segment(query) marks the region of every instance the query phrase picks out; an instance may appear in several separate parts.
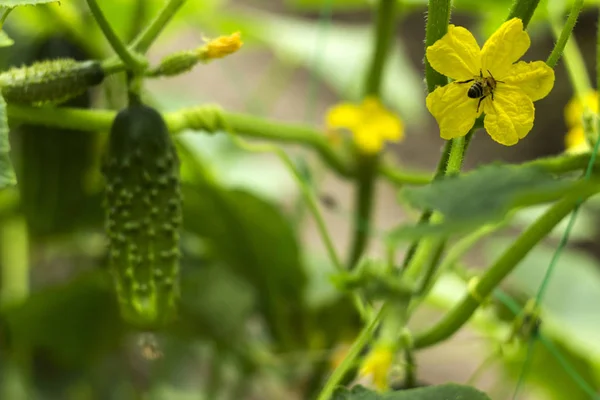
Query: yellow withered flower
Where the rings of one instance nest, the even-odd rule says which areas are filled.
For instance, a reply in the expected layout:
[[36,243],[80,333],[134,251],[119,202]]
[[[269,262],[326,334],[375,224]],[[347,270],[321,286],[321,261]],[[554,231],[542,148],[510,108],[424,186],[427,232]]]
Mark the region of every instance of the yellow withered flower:
[[379,345],[374,348],[371,351],[363,362],[359,374],[362,377],[370,377],[374,385],[378,390],[382,391],[388,389],[388,377],[394,358],[394,352],[389,346]]
[[489,135],[498,143],[508,146],[515,144],[529,133],[533,126],[534,116],[534,102],[543,98],[551,91],[555,80],[553,70],[542,61],[527,62],[521,61],[517,62],[530,46],[530,39],[520,19],[514,18],[502,24],[481,49],[472,34],[466,28],[449,25],[447,34],[426,50],[426,57],[433,69],[455,81],[445,86],[436,88],[426,99],[427,108],[439,123],[441,137],[448,140],[466,135],[473,126],[477,117],[485,113],[484,126]]
[[[590,147],[585,135],[583,120],[584,107],[576,96],[567,105],[565,108],[565,118],[566,124],[569,130],[565,137],[565,145],[567,153],[581,153],[591,151]],[[598,93],[596,91],[585,94],[584,101],[585,105],[595,113],[598,108]]]
[[326,118],[326,125],[329,130],[338,130],[344,128],[349,130],[352,134],[353,140],[357,148],[364,153],[369,154],[375,154],[382,150],[386,141],[396,142],[401,140],[404,135],[404,129],[401,120],[394,114],[383,106],[379,99],[371,96],[365,98],[361,104],[345,103],[341,103],[331,108],[328,112]]

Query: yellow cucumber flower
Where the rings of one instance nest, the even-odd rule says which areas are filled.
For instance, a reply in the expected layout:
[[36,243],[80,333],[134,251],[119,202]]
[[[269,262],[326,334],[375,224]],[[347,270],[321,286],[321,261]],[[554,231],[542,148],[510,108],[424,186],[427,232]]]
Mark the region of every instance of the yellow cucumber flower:
[[481,49],[472,34],[466,28],[449,25],[447,34],[426,50],[426,57],[433,69],[455,80],[445,86],[436,88],[426,99],[427,108],[438,122],[441,137],[448,140],[466,135],[473,126],[477,117],[485,113],[484,126],[489,135],[498,143],[508,146],[513,145],[526,136],[533,127],[534,115],[533,102],[543,98],[551,91],[554,83],[554,71],[542,61],[527,62],[517,61],[530,46],[530,39],[520,19],[514,18],[502,24]]
[[[569,130],[565,138],[565,143],[566,151],[573,154],[586,152],[591,150],[585,135],[582,118],[583,118],[584,108],[578,98],[574,97],[567,105],[565,108],[565,118],[566,124]],[[598,108],[598,93],[594,91],[587,94],[584,98],[585,105],[591,110],[595,112]]]
[[393,362],[394,356],[393,350],[388,346],[378,345],[371,351],[363,362],[359,374],[362,377],[371,377],[374,385],[378,390],[383,391],[388,388],[388,375]]
[[343,128],[347,129],[352,132],[353,141],[358,149],[364,153],[369,154],[375,154],[381,151],[386,141],[398,142],[404,137],[403,125],[400,119],[394,114],[385,108],[376,97],[370,96],[365,98],[361,104],[341,103],[331,108],[328,112],[326,118],[326,125],[329,130],[337,130]]
[[242,47],[243,43],[241,39],[241,33],[239,32],[232,33],[234,34],[219,37],[211,40],[205,39],[207,41],[206,45],[201,48],[200,53],[200,58],[203,60],[210,60],[224,57],[237,51]]

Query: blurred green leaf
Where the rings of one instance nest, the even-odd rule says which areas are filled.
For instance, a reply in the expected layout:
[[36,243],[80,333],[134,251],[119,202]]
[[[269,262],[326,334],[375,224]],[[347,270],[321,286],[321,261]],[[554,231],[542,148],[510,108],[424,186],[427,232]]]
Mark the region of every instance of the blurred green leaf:
[[560,180],[553,175],[534,167],[521,167],[506,165],[489,165],[462,175],[436,181],[429,185],[416,188],[407,188],[401,191],[401,196],[413,206],[422,209],[432,209],[443,213],[444,221],[438,224],[407,226],[401,226],[390,233],[389,237],[392,241],[423,236],[446,235],[466,231],[490,222],[500,221],[514,208],[539,204],[559,199],[566,195],[576,196],[583,191],[599,184],[592,181],[582,181]]
[[22,304],[5,308],[0,315],[6,322],[9,343],[14,342],[42,350],[50,354],[55,362],[67,366],[87,366],[109,352],[116,349],[125,330],[120,318],[115,296],[112,290],[110,281],[104,271],[95,271],[80,276],[65,284],[46,288],[34,293]]
[[400,391],[383,394],[371,391],[361,386],[354,386],[351,390],[345,389],[338,390],[334,395],[333,400],[491,400],[486,394],[472,387],[450,383],[446,384],[421,388]]
[[52,3],[58,2],[61,0],[0,0],[0,6],[12,8],[12,7],[30,5],[36,5]]
[[[585,357],[600,367],[600,341],[598,341],[598,332],[600,332],[600,314],[597,307],[600,302],[600,273],[598,261],[583,253],[572,250],[566,250],[561,255],[554,270],[544,298],[542,304],[542,332],[547,336],[556,338],[572,351]],[[509,285],[531,297],[535,297],[555,250],[554,246],[539,246],[530,252],[508,279]],[[511,241],[497,239],[486,246],[486,256],[493,259],[510,245]]]
[[[258,40],[271,48],[277,56],[284,61],[313,70],[346,100],[357,101],[361,98],[364,84],[364,76],[371,56],[373,43],[371,28],[334,24],[323,30],[319,28],[319,23],[264,13],[249,13],[244,19],[255,22],[244,34]],[[408,124],[418,124],[425,115],[424,93],[419,76],[411,65],[401,42],[397,40],[387,62],[382,93],[383,101],[398,111]],[[315,54],[319,54],[319,60],[315,62]]]
[[6,103],[0,95],[0,190],[16,185],[16,177],[12,163],[9,155],[10,147],[8,135],[9,131],[6,109]]
[[15,43],[14,42],[3,29],[0,32],[0,47],[8,47],[13,45]]
[[184,191],[184,229],[206,239],[216,258],[222,261],[240,276],[252,284],[258,295],[258,304],[271,331],[283,346],[298,344],[303,340],[305,333],[302,326],[307,278],[301,263],[297,240],[290,225],[281,214],[272,205],[245,191],[224,189],[211,182],[199,182],[195,187],[187,186]]
[[248,318],[255,306],[255,293],[252,287],[229,269],[223,265],[216,264],[192,269],[183,274],[181,280],[181,303],[180,310],[181,318],[184,328],[191,329],[192,333],[206,333],[214,340],[227,344],[233,344],[240,340],[240,336],[245,334],[244,328]]

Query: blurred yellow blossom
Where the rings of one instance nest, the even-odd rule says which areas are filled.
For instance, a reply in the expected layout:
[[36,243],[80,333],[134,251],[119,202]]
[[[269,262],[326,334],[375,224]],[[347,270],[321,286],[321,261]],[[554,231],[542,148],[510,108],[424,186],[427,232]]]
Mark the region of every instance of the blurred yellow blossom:
[[[590,151],[590,147],[585,135],[583,120],[584,107],[578,99],[575,96],[567,105],[565,108],[565,118],[566,124],[569,130],[565,138],[565,145],[567,153],[581,153]],[[584,98],[584,102],[587,107],[595,113],[598,108],[598,95],[595,91],[587,94]]]
[[388,375],[393,362],[394,356],[393,350],[390,346],[378,345],[368,354],[361,367],[359,375],[362,377],[371,377],[374,384],[378,390],[382,391],[388,388]]
[[526,62],[517,60],[526,52],[530,45],[530,39],[520,19],[514,18],[502,24],[481,49],[472,34],[466,28],[449,25],[447,34],[426,50],[426,56],[433,69],[453,79],[452,83],[435,89],[426,99],[427,108],[439,123],[441,137],[448,140],[466,135],[481,114],[485,113],[484,126],[489,135],[498,143],[508,146],[513,145],[526,136],[533,127],[534,115],[533,101],[542,100],[551,90],[555,80],[553,70],[542,61]]
[[329,130],[336,130],[344,128],[352,132],[354,142],[359,150],[368,154],[374,154],[381,151],[386,141],[396,142],[401,140],[404,135],[403,125],[400,119],[394,114],[383,106],[383,104],[375,97],[370,96],[365,98],[361,104],[341,103],[331,108],[328,112],[326,118],[326,125]]
[[206,60],[220,58],[224,57],[235,52],[241,48],[243,44],[241,40],[241,32],[236,32],[226,36],[221,36],[213,40],[209,40],[207,44],[201,48],[201,59]]

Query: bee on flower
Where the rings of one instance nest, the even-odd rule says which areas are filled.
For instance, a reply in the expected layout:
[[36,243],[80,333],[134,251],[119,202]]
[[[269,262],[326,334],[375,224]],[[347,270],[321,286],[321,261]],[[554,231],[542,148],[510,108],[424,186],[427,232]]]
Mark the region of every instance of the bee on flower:
[[481,49],[472,34],[466,28],[449,25],[447,34],[426,49],[426,56],[432,68],[454,81],[446,85],[435,89],[426,99],[427,108],[438,122],[441,137],[448,140],[466,135],[480,115],[485,114],[484,127],[493,140],[503,145],[510,146],[515,144],[529,133],[533,126],[534,116],[534,102],[543,98],[551,91],[554,83],[554,71],[542,61],[526,62],[518,60],[530,46],[530,39],[520,19],[514,18],[502,24]]

